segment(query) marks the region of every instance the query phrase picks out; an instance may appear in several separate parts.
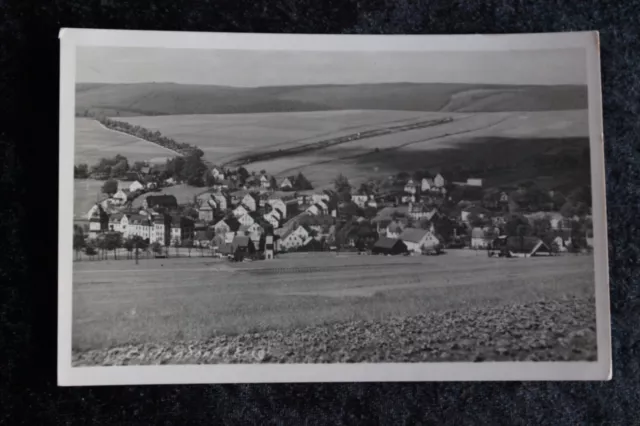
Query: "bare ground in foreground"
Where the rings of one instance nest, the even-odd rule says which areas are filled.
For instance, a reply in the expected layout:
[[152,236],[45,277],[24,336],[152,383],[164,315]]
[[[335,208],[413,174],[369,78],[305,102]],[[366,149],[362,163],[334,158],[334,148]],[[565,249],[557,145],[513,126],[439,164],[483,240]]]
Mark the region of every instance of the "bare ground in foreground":
[[514,304],[491,308],[471,308],[417,315],[402,318],[396,317],[383,321],[353,321],[281,331],[272,330],[261,333],[249,333],[232,336],[220,335],[205,341],[179,342],[167,344],[145,344],[120,346],[109,349],[93,350],[73,353],[73,366],[245,363],[433,362],[442,361],[595,361],[597,355],[595,309],[595,299],[564,297],[559,300],[545,300],[524,304]]

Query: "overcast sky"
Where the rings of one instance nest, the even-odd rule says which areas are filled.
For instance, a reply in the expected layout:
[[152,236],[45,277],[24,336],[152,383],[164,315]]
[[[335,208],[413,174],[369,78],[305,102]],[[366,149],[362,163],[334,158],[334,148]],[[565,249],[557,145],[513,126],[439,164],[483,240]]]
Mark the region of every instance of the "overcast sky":
[[77,47],[77,82],[125,83],[146,82],[168,82],[190,84],[203,84],[248,87],[283,85],[375,83],[405,82],[422,83],[544,84],[587,84],[586,54],[583,49],[542,50],[538,51],[426,52],[333,52],[217,50],[144,48]]

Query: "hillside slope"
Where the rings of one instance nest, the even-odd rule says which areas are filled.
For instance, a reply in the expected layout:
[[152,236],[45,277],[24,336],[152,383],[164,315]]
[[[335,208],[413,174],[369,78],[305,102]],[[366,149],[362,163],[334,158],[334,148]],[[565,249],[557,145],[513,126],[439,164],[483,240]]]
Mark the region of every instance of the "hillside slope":
[[242,88],[220,86],[188,85],[168,83],[106,84],[86,83],[76,85],[76,114],[83,115],[87,113],[99,113],[111,116],[167,115],[184,114],[213,114],[342,110],[347,109],[421,111],[427,112],[446,111],[474,112],[537,111],[574,110],[587,108],[587,86],[508,86],[492,85],[395,83],[381,84],[293,86]]

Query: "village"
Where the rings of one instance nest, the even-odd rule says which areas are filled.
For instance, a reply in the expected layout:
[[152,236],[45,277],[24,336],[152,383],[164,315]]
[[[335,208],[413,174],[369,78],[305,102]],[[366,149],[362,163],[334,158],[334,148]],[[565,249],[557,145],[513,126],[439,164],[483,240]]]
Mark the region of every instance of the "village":
[[[445,173],[416,172],[412,175],[403,172],[378,180],[370,180],[353,189],[345,176],[337,176],[332,189],[315,190],[302,173],[277,179],[263,171],[250,173],[242,167],[234,169],[208,165],[203,181],[210,184],[190,202],[180,204],[175,195],[162,194],[163,189],[181,183],[164,168],[145,165],[125,174],[126,187],[114,180],[107,180],[103,188],[106,197],[95,204],[82,220],[77,220],[74,229],[74,250],[92,259],[106,257],[108,252],[124,249],[137,256],[142,252],[158,257],[170,256],[170,248],[206,251],[207,255],[234,260],[269,260],[285,252],[346,251],[377,255],[441,255],[452,249],[486,250],[488,256],[520,257],[589,251],[592,245],[591,216],[585,188],[578,188],[566,197],[553,191],[546,192],[529,184],[499,190],[483,188],[483,178],[449,179]],[[142,198],[142,206],[133,207],[135,198]]]

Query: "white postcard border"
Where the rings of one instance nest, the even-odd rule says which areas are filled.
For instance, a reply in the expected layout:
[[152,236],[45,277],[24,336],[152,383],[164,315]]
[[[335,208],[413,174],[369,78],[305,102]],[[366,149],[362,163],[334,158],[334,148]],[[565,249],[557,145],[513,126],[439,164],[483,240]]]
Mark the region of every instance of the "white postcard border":
[[[327,382],[418,381],[607,380],[611,379],[611,351],[605,181],[599,49],[598,32],[491,35],[391,35],[312,35],[174,32],[76,29],[61,29],[60,34],[60,130],[58,293],[58,385],[66,386],[156,384]],[[584,48],[587,53],[589,121],[593,207],[594,249],[598,360],[593,362],[494,362],[307,364],[241,364],[89,367],[72,367],[72,279],[73,185],[76,46],[104,46],[211,49],[347,51],[413,51],[538,50],[568,48]]]

